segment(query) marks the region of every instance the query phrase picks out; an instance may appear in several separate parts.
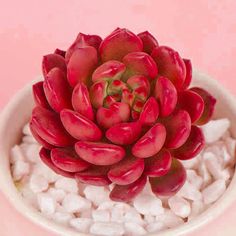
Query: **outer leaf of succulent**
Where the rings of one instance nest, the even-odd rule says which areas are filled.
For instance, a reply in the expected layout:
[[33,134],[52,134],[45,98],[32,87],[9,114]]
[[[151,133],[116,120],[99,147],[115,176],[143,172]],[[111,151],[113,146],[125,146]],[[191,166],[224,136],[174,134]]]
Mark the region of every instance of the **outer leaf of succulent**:
[[82,171],[88,168],[91,165],[87,162],[86,162],[79,157],[75,152],[73,149],[55,148],[51,150],[51,159],[54,165],[60,169],[69,172],[77,172]]
[[204,108],[203,112],[201,116],[196,122],[197,125],[202,125],[207,123],[211,118],[213,114],[215,105],[216,104],[216,100],[210,93],[203,89],[201,88],[195,87],[190,90],[193,91],[199,95],[200,95],[204,102]]
[[142,176],[134,182],[130,184],[126,185],[115,185],[110,194],[110,198],[114,201],[128,202],[135,198],[143,189],[147,181],[147,177],[144,175]]
[[47,142],[42,138],[38,135],[37,128],[34,127],[31,121],[30,125],[30,129],[32,134],[39,144],[40,144],[47,149],[50,150],[54,148],[56,147],[52,145]]
[[171,167],[172,159],[172,157],[169,151],[164,149],[157,154],[151,158],[145,159],[145,174],[151,177],[158,177],[166,175],[169,171]]
[[140,193],[148,180],[151,184],[153,193],[159,196],[170,196],[176,193],[184,184],[186,177],[185,169],[179,160],[194,158],[204,147],[204,137],[202,131],[197,125],[203,125],[211,119],[216,101],[214,97],[205,90],[197,87],[189,89],[192,78],[192,68],[191,61],[187,59],[182,59],[178,52],[166,46],[159,46],[157,41],[147,30],[137,35],[126,29],[118,28],[103,40],[98,35],[87,35],[79,33],[77,38],[66,52],[57,48],[54,53],[44,56],[42,65],[44,80],[33,85],[33,95],[36,106],[33,110],[30,125],[31,132],[35,138],[42,146],[40,157],[44,163],[57,173],[63,176],[73,178],[83,183],[99,186],[114,184],[110,196],[111,200],[128,202]]
[[188,138],[191,130],[191,119],[188,113],[184,110],[178,110],[173,114],[169,117],[164,120],[163,122],[166,128],[167,134],[165,146],[172,149],[178,148],[184,144]]
[[51,107],[57,112],[59,112],[63,109],[67,108],[70,109],[72,108],[71,101],[71,93],[72,93],[71,89],[66,80],[66,78],[65,74],[61,69],[57,68],[54,68],[50,70],[50,71],[46,76],[43,86],[46,98]]
[[49,109],[50,109],[50,106],[46,98],[45,93],[43,87],[43,83],[45,82],[41,81],[36,83],[32,86],[32,90],[34,98],[35,104],[42,107]]
[[181,160],[187,160],[192,158],[199,154],[202,149],[203,149],[205,142],[204,136],[201,130],[201,129],[196,126],[192,126],[190,134],[187,140],[180,148],[172,150],[171,152],[174,157]]
[[108,176],[110,180],[114,183],[121,185],[126,185],[134,182],[142,175],[144,168],[144,161],[141,159],[136,158],[131,155],[124,159],[116,165],[113,165],[108,173]]
[[53,53],[55,54],[49,54],[44,56],[42,62],[42,70],[44,77],[47,75],[50,70],[56,67],[59,68],[66,73],[66,69],[65,59],[60,55]]
[[77,139],[77,140],[96,141],[100,140],[102,136],[102,133],[97,125],[87,118],[79,113],[71,110],[65,109],[60,112],[60,117],[63,124],[65,128],[71,136]]
[[74,139],[68,134],[64,128],[60,119],[60,116],[52,111],[42,108],[38,106],[39,107],[35,107],[32,113],[31,122],[30,120],[30,125],[32,128],[37,134],[37,135],[48,143],[55,146],[62,147],[70,146],[74,144]]
[[183,166],[179,160],[173,159],[172,162],[169,172],[165,175],[160,177],[151,177],[150,180],[151,186],[153,193],[157,195],[158,196],[171,196],[178,192],[185,182],[186,178],[186,172]]
[[102,40],[100,36],[94,35],[86,35],[82,33],[79,33],[75,41],[74,42],[68,49],[65,53],[65,59],[66,63],[68,63],[70,59],[70,58],[75,50],[79,48],[87,46],[91,46],[97,49],[98,49],[99,46]]
[[180,92],[178,95],[178,102],[177,107],[178,105],[179,109],[183,109],[187,111],[189,114],[191,118],[192,123],[193,123],[198,120],[201,116],[204,110],[204,102],[201,96],[196,93],[195,92],[190,90],[185,90],[187,91]]
[[166,77],[174,84],[177,89],[177,90],[181,89],[184,83],[186,75],[186,71],[185,64],[183,60],[177,52],[170,48],[165,46],[159,46],[161,47],[157,47],[153,50],[151,55],[157,64],[158,70],[159,70],[159,74]]
[[149,54],[151,54],[154,48],[159,46],[157,41],[154,36],[149,33],[148,31],[146,31],[139,33],[138,36],[142,41],[143,43],[143,51]]
[[75,175],[75,179],[83,183],[89,184],[97,186],[102,186],[109,185],[111,182],[108,178],[107,174],[109,170],[109,167],[107,166],[94,166],[96,165],[92,166],[86,170],[81,172],[77,172]]
[[186,75],[182,88],[184,90],[188,88],[191,83],[192,79],[192,65],[190,60],[188,59],[183,59],[183,60],[185,64],[186,71]]
[[65,176],[63,177],[74,178],[74,173],[65,171],[60,168],[59,168],[52,162],[51,157],[51,151],[44,148],[41,148],[40,153],[39,151],[39,155],[44,164],[45,164],[55,172],[60,175]]
[[54,52],[54,54],[57,54],[65,58],[66,51],[62,50],[58,48],[56,48]]

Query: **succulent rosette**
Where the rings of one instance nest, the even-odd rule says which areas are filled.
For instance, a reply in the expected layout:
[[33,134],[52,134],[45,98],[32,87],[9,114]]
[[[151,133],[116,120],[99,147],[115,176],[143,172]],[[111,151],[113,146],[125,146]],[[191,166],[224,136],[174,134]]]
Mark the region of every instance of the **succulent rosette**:
[[84,183],[99,186],[114,184],[109,198],[116,201],[129,201],[142,191],[147,181],[151,183],[152,192],[158,196],[170,196],[175,194],[183,185],[186,179],[186,172],[180,160],[187,160],[193,158],[204,148],[204,136],[199,126],[205,124],[211,119],[216,101],[214,97],[205,90],[197,87],[189,88],[192,78],[192,68],[191,61],[187,59],[182,59],[178,52],[168,46],[160,46],[155,38],[147,30],[137,35],[126,29],[118,28],[102,40],[98,35],[87,35],[80,33],[67,51],[56,49],[54,53],[43,56],[42,67],[44,80],[33,85],[33,93],[36,106],[33,110],[30,125],[32,133],[37,141],[42,145],[40,156],[43,162],[58,174],[75,179]]

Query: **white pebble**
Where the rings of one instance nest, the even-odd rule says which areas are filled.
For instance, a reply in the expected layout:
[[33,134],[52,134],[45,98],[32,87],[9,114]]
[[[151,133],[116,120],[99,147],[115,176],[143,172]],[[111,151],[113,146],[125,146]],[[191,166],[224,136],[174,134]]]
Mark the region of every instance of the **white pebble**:
[[189,202],[186,200],[178,196],[172,196],[174,197],[170,197],[168,201],[170,209],[178,216],[185,218],[189,216],[191,212],[191,208]]
[[30,189],[35,193],[43,192],[43,191],[47,190],[49,185],[48,186],[48,182],[47,179],[43,176],[41,175],[33,174],[30,179]]
[[31,136],[27,135],[22,138],[22,142],[29,144],[35,144],[36,142],[36,140]]
[[93,220],[96,222],[106,222],[110,221],[110,212],[105,210],[94,210],[92,213]]
[[207,123],[206,125],[202,126],[202,128],[205,138],[206,143],[212,143],[218,141],[225,133],[229,128],[230,126],[230,122],[228,119],[224,118],[224,119],[213,120]]
[[58,179],[55,183],[55,188],[60,189],[62,189],[67,192],[72,193],[77,193],[78,191],[78,187],[77,182],[73,179],[71,179],[62,177]]
[[20,191],[22,195],[22,196],[26,201],[29,205],[35,208],[39,207],[38,206],[37,199],[37,195],[31,191],[31,190],[28,185],[29,185],[28,183],[25,185],[21,188],[20,187]]
[[144,219],[147,223],[151,223],[155,222],[155,217],[152,215],[147,214],[149,215],[144,215]]
[[177,195],[186,199],[195,201],[196,200],[200,200],[202,199],[202,195],[201,193],[195,186],[191,184],[187,181],[186,181],[182,188],[180,190],[177,194]]
[[89,229],[92,223],[92,220],[88,218],[73,218],[75,219],[71,219],[69,222],[69,224],[80,232],[84,233],[88,233],[89,231]]
[[227,138],[231,137],[231,133],[230,130],[227,130],[224,134],[221,139],[225,141]]
[[54,199],[47,193],[39,193],[37,196],[38,205],[41,212],[46,215],[50,215],[54,213],[56,208],[56,203]]
[[35,174],[43,175],[48,181],[49,183],[53,183],[61,177],[58,175],[42,162],[40,162],[35,165],[34,166],[32,172]]
[[135,198],[133,203],[135,208],[139,213],[144,214],[148,214],[156,216],[157,215],[163,214],[164,210],[163,206],[162,208],[162,204],[161,200],[154,196],[145,194],[140,194]]
[[219,162],[217,158],[213,153],[207,152],[205,153],[204,153],[203,157],[203,161],[204,161],[207,168],[210,174],[216,179],[222,178],[221,177],[221,175],[222,167]]
[[25,159],[25,158],[21,149],[19,145],[15,145],[11,150],[10,157],[10,162],[11,164],[15,164],[18,161],[24,161]]
[[187,160],[181,161],[181,162],[186,169],[197,169],[199,163],[200,155],[197,156],[189,160]]
[[195,170],[187,170],[187,180],[188,180],[190,184],[194,185],[198,190],[201,188],[203,181],[202,177],[201,177],[198,175],[197,174]]
[[91,234],[99,235],[112,236],[118,236],[123,235],[125,231],[122,225],[120,224],[112,223],[96,222],[91,226],[90,231]]
[[132,207],[128,204],[124,202],[115,202],[115,208],[117,208],[122,209],[124,213],[130,210],[131,208]]
[[99,205],[97,209],[102,210],[110,210],[114,207],[115,203],[116,202],[110,201],[107,201],[103,202]]
[[66,211],[70,213],[74,213],[80,211],[86,210],[91,208],[91,202],[88,200],[76,194],[71,193],[66,195],[62,202],[62,206],[66,209]]
[[[220,141],[218,141],[214,143],[209,146],[206,146],[205,151],[204,149],[203,157],[205,153],[211,153],[215,155],[215,158],[217,158],[220,164],[223,165],[224,163],[224,161],[222,157],[222,152],[223,154],[222,149],[223,149],[225,145],[223,141],[222,143],[221,139]],[[204,160],[204,157],[203,158]]]
[[144,221],[139,213],[133,208],[130,209],[130,210],[125,213],[124,217],[124,221],[127,222],[132,222],[137,223],[141,225],[145,224],[144,223]]
[[54,201],[61,202],[62,202],[64,198],[66,195],[65,191],[61,189],[56,189],[52,187],[48,190],[48,193],[56,200]]
[[80,217],[83,218],[92,218],[92,210],[90,209],[86,209],[88,210],[85,210],[79,213]]
[[22,131],[24,135],[27,135],[32,136],[32,135],[29,124],[28,122],[23,128]]
[[230,155],[229,155],[224,142],[223,141],[219,141],[214,143],[213,144],[205,149],[203,156],[208,153],[210,153],[215,156],[215,158],[221,167],[224,168],[227,164],[228,166],[229,161],[232,159]]
[[27,150],[29,145],[30,144],[26,143],[23,142],[19,144],[19,146],[24,156],[25,150]]
[[203,199],[205,204],[209,204],[214,202],[223,194],[226,189],[225,181],[221,179],[214,182],[207,187],[202,191]]
[[15,162],[12,168],[12,173],[14,181],[18,181],[24,177],[24,176],[29,174],[30,172],[30,164],[26,162],[19,160]]
[[27,149],[24,150],[25,157],[29,162],[34,163],[41,162],[41,160],[39,156],[39,152],[41,147],[37,144],[29,144],[27,148]]
[[222,153],[224,164],[224,166],[229,166],[227,165],[232,166],[235,164],[235,160],[234,155],[230,155],[230,154],[227,149],[228,148],[224,147],[222,149]]
[[85,197],[91,201],[96,205],[98,206],[100,204],[106,201],[109,201],[109,192],[106,188],[99,186],[91,186],[89,185],[85,187],[84,191]]
[[189,217],[188,216],[188,220],[190,220],[196,216],[202,213],[205,207],[204,206],[203,201],[193,201],[191,207],[191,213]]
[[164,226],[170,228],[172,228],[184,223],[184,222],[182,218],[177,216],[170,210],[166,209],[164,214],[162,215],[157,216],[156,219],[159,223],[159,221],[162,222],[163,222]]
[[166,227],[163,222],[157,221],[152,223],[151,223],[146,226],[147,231],[150,233],[155,233],[160,231],[166,229]]
[[198,172],[199,174],[202,178],[203,179],[202,188],[206,186],[210,183],[211,183],[212,179],[212,178],[209,172],[208,171],[204,161],[202,161],[199,163]]
[[117,203],[115,203],[115,204],[111,210],[111,221],[121,223],[124,221],[124,217],[126,213],[130,211],[131,207],[131,206],[125,203],[121,202]]
[[73,215],[69,213],[63,212],[55,212],[52,217],[52,219],[56,221],[58,223],[64,224],[68,224],[69,222],[73,217]]
[[143,235],[147,233],[147,231],[140,225],[136,223],[132,222],[127,222],[123,225],[125,226],[125,231],[127,236],[132,236]]
[[236,142],[236,140],[231,138],[232,137],[229,137],[225,139],[227,150],[228,152],[232,158],[233,159],[235,160]]
[[230,180],[231,176],[232,177],[234,173],[234,168],[230,167],[225,168],[227,169],[222,170],[221,177],[224,181],[226,181]]
[[[68,213],[64,207],[59,203],[56,203],[56,210],[54,211],[64,213]],[[71,215],[72,215],[72,214],[71,213]]]

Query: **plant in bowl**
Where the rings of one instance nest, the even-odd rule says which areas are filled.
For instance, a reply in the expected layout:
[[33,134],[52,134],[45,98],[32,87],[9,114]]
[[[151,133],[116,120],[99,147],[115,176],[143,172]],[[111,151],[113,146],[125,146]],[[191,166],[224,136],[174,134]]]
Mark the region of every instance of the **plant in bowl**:
[[[178,234],[190,231],[209,220],[209,214],[223,210],[220,204],[215,203],[211,209],[207,210],[195,220],[189,221],[191,213],[200,201],[205,202],[208,207],[221,196],[233,174],[234,162],[234,152],[227,156],[226,146],[232,143],[230,151],[234,150],[234,140],[224,134],[229,127],[229,120],[212,121],[207,125],[213,115],[217,118],[226,117],[230,120],[234,119],[235,108],[232,97],[215,82],[197,72],[193,80],[194,86],[190,86],[192,79],[192,66],[190,60],[184,59],[174,50],[166,46],[160,46],[155,38],[147,31],[137,35],[126,29],[118,28],[103,40],[99,36],[79,34],[74,43],[65,51],[57,49],[54,53],[44,56],[42,64],[44,80],[33,84],[34,109],[28,88],[26,98],[21,95],[16,102],[28,101],[30,109],[24,110],[20,124],[16,123],[18,132],[32,111],[29,127],[25,134],[33,136],[37,146],[41,160],[37,156],[37,149],[29,154],[38,159],[33,161],[33,171],[29,174],[30,166],[17,162],[18,153],[13,155],[12,168],[13,176],[26,187],[27,183],[38,199],[39,210],[45,209],[47,218],[69,223],[80,231],[108,235],[137,235],[172,228],[167,234]],[[42,173],[35,175],[34,171],[42,162],[48,166],[51,173],[55,172],[61,179],[50,182]],[[4,157],[16,141],[16,135],[12,135],[13,129],[8,127],[11,131],[1,148]],[[214,165],[216,150],[220,144],[226,151],[223,156],[230,164]],[[63,228],[63,232],[73,234],[69,229],[58,226],[46,219],[40,218],[40,223],[57,232]],[[18,210],[24,208],[12,186],[2,188],[14,199],[18,199]],[[60,201],[52,198],[54,186],[60,186],[65,194]],[[236,191],[229,188],[230,194],[224,194],[222,201],[230,204]],[[6,111],[2,119],[2,132],[6,131],[6,120],[15,104]],[[208,133],[217,130],[217,123],[220,130],[216,141]],[[23,149],[28,150],[26,143],[33,143],[25,137],[23,141]],[[132,222],[128,216],[132,212],[139,220]],[[29,216],[35,220],[38,216],[30,211]],[[190,221],[177,228],[173,226]],[[10,183],[9,171],[5,175]],[[77,180],[79,188],[73,187]],[[105,196],[98,201],[96,196]],[[207,173],[210,179],[206,185]],[[214,113],[216,98],[218,102]],[[107,201],[106,208],[102,204]],[[196,188],[197,180],[200,185]],[[233,125],[231,131],[234,136]],[[115,217],[115,210],[119,216]],[[220,174],[222,168],[224,175]],[[70,183],[72,187],[68,191]]]

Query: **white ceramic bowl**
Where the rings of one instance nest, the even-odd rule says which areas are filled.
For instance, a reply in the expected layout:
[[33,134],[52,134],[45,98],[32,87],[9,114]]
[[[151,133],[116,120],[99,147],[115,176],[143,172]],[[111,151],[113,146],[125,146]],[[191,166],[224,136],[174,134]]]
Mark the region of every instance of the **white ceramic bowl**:
[[[33,100],[31,92],[31,83],[17,93],[3,111],[0,117],[0,167],[0,187],[2,191],[6,196],[14,207],[22,214],[33,221],[34,223],[38,224],[59,235],[68,236],[81,236],[86,234],[79,233],[71,229],[53,222],[40,215],[36,210],[26,204],[18,192],[15,186],[11,176],[9,161],[9,155],[11,147],[15,144],[20,142],[20,139],[22,135],[22,128],[29,119],[33,105]],[[223,214],[224,210],[234,202],[236,198],[236,178],[235,174],[227,190],[221,198],[211,207],[203,213],[190,222],[182,225],[173,229],[167,230],[160,233],[153,234],[149,234],[149,236],[153,235],[172,236],[184,235],[189,234],[203,225],[205,225],[219,216],[219,214]],[[193,77],[194,77],[193,84],[208,89],[217,99],[217,103],[215,115],[216,118],[228,117],[231,121],[231,131],[234,137],[236,137],[236,99],[216,81],[200,73],[195,71]]]

